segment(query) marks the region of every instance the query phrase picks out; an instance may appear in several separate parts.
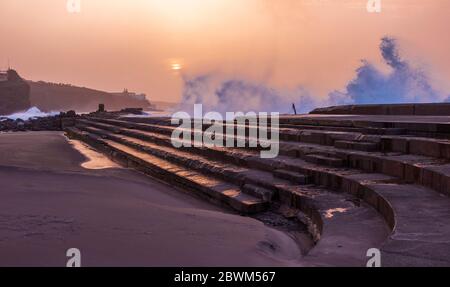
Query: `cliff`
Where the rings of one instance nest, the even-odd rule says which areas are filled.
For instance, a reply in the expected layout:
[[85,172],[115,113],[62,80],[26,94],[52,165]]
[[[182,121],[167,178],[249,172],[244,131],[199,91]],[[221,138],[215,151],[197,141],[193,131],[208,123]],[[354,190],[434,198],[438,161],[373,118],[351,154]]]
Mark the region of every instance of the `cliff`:
[[30,87],[27,82],[20,77],[16,71],[10,69],[7,72],[3,73],[0,72],[0,115],[8,115],[20,111],[26,110],[31,107],[30,98]]
[[128,107],[148,109],[152,108],[152,106],[148,100],[142,97],[135,97],[131,96],[126,93],[110,93],[82,87],[78,87],[66,84],[59,84],[44,82],[43,81],[35,82],[30,81],[31,91],[30,95],[31,101],[31,105],[37,107],[42,111],[48,112],[51,111],[60,111],[75,110],[78,112],[91,112],[97,110],[99,104],[105,104],[107,110],[120,110]]

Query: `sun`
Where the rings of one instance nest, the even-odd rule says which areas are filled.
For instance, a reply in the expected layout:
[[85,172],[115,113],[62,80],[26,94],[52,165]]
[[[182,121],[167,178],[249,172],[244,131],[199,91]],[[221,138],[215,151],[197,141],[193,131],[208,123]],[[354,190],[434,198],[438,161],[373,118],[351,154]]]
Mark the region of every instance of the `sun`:
[[175,71],[179,71],[182,70],[183,66],[182,68],[182,64],[178,63],[172,63],[171,66],[171,70]]
[[169,70],[175,74],[175,75],[179,75],[185,68],[186,66],[184,60],[180,58],[172,58],[167,60],[166,64]]

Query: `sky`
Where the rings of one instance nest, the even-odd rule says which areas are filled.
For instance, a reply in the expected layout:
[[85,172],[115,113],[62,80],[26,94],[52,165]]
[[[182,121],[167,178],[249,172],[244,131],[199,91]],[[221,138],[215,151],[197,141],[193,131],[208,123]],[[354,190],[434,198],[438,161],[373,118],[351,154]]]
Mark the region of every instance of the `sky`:
[[336,90],[345,90],[364,58],[381,71],[389,73],[392,68],[384,62],[379,48],[381,39],[385,36],[395,37],[400,55],[414,68],[423,72],[438,94],[450,96],[450,0],[381,0],[382,13],[368,13],[366,0],[82,0],[80,13],[71,13],[67,8],[67,0],[0,0],[0,70],[6,68],[8,61],[24,78],[77,85],[109,91],[120,91],[126,88],[133,91],[146,93],[151,100],[175,102],[182,100],[187,80],[206,75],[222,80],[237,79],[279,90],[292,90],[302,87],[312,98],[324,98]]

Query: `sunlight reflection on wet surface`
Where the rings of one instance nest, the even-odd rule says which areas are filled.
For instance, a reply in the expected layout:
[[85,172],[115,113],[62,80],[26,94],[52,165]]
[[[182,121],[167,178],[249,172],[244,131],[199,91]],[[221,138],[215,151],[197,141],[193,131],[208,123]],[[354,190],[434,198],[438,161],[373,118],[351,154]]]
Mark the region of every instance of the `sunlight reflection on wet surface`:
[[86,161],[81,164],[83,168],[95,170],[113,168],[120,168],[120,166],[109,159],[100,153],[94,150],[85,144],[75,140],[69,140],[69,143],[78,151],[86,157]]
[[333,209],[330,209],[326,211],[325,216],[327,218],[332,218],[335,214],[336,213],[344,213],[349,210],[347,209],[349,208],[337,208]]

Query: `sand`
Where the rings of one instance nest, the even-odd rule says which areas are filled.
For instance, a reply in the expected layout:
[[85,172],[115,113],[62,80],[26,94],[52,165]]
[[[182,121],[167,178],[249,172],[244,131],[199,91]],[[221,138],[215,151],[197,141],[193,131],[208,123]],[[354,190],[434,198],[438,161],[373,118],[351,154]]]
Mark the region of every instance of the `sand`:
[[[61,133],[55,132],[0,134],[0,266],[65,266],[67,261],[66,252],[69,248],[77,248],[81,250],[82,266],[301,266],[301,254],[295,241],[286,234],[268,227],[256,220],[236,215],[131,170],[120,168],[102,156],[78,143],[70,143]],[[273,251],[268,245],[277,247]]]

